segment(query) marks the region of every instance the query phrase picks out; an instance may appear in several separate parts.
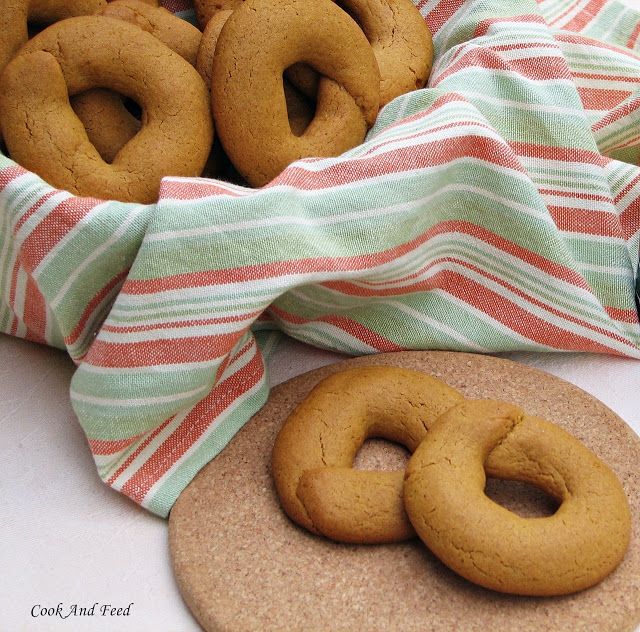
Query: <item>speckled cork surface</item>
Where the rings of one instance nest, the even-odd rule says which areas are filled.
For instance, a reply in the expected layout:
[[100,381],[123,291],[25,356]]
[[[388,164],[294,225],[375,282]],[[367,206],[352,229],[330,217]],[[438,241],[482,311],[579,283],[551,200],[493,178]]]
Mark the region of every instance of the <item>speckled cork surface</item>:
[[[632,631],[640,620],[640,440],[624,422],[600,402],[573,385],[532,368],[488,356],[445,352],[407,352],[358,358],[312,371],[274,388],[267,404],[238,434],[217,458],[207,465],[181,495],[170,514],[169,539],[175,576],[184,600],[204,629],[234,632],[279,630],[316,632],[361,631],[538,631]],[[532,414],[552,420],[579,438],[619,475],[629,499],[633,518],[633,535],[627,555],[616,571],[596,587],[574,595],[554,598],[529,598],[504,595],[475,586],[447,569],[419,541],[385,546],[341,545],[311,534],[294,525],[280,509],[269,473],[270,452],[278,429],[292,409],[320,379],[344,367],[387,364],[415,369],[437,376],[471,398],[492,397],[516,403]],[[545,515],[554,511],[546,496],[520,484],[489,481],[487,492],[502,504],[524,515]],[[359,454],[355,466],[364,468],[397,469],[407,459],[404,450],[383,441],[368,441]]]

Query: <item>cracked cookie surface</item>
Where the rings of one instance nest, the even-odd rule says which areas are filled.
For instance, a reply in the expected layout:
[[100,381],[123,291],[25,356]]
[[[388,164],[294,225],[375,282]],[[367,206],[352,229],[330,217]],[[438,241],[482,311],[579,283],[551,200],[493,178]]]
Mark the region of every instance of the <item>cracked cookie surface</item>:
[[371,43],[380,71],[380,107],[402,94],[424,87],[430,74],[433,61],[433,45],[430,31],[416,6],[409,0],[338,0],[338,4],[356,20]]
[[[106,162],[111,163],[120,150],[140,129],[140,121],[127,110],[121,97],[115,92],[97,88],[72,97],[71,102],[72,108],[85,127],[89,139]],[[95,14],[128,22],[151,34],[194,66],[202,34],[197,28],[149,0],[114,0]]]

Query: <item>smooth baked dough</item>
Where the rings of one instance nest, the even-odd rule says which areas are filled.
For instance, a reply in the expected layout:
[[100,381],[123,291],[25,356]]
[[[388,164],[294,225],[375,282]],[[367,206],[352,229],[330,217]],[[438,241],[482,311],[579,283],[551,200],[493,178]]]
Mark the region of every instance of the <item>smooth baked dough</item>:
[[276,438],[272,456],[272,473],[282,507],[294,521],[311,531],[342,542],[377,543],[400,541],[416,536],[402,506],[403,471],[361,471],[352,469],[352,462],[366,438],[379,437],[400,443],[412,451],[418,446],[435,420],[443,413],[464,399],[460,393],[436,378],[417,371],[391,367],[372,367],[345,370],[321,381],[288,418]]
[[[264,186],[296,159],[309,156],[320,157],[335,156],[362,143],[367,129],[375,120],[378,111],[380,78],[376,60],[367,39],[356,23],[330,0],[316,0],[311,3],[300,0],[247,0],[234,11],[223,26],[216,45],[212,72],[211,95],[214,120],[225,151],[238,170],[252,186]],[[300,60],[309,64],[325,75],[319,85],[315,117],[301,136],[294,135],[289,124],[283,84],[283,71]]]
[[[409,460],[404,487],[404,505],[416,532],[431,551],[451,569],[473,582],[498,591],[523,595],[551,596],[576,592],[598,583],[620,563],[628,546],[631,527],[630,511],[624,491],[615,474],[580,441],[556,425],[539,418],[526,415],[517,406],[493,400],[467,400],[447,412],[437,421]],[[552,516],[523,518],[494,502],[484,492],[486,475],[497,478],[524,481],[543,489],[561,504]]]
[[[193,67],[150,34],[126,22],[101,16],[87,16],[66,19],[51,26],[28,42],[5,68],[0,87],[0,112],[5,140],[10,156],[25,168],[35,172],[54,186],[84,196],[148,203],[157,199],[162,176],[199,176],[205,164],[214,138],[209,105],[209,95],[203,80]],[[146,114],[141,129],[119,152],[111,164],[106,163],[89,140],[84,127],[69,105],[69,97],[98,86],[110,88],[131,98],[141,105]]]

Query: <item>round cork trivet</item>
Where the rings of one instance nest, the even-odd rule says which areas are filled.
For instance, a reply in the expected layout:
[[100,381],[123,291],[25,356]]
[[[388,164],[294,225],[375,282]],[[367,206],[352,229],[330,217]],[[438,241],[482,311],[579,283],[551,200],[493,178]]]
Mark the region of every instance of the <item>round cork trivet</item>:
[[[235,632],[280,630],[313,632],[364,631],[465,631],[508,630],[545,631],[632,631],[640,621],[640,440],[626,424],[600,401],[565,381],[529,367],[489,356],[446,352],[405,352],[358,358],[314,370],[274,388],[266,405],[250,420],[223,451],[201,471],[180,496],[170,515],[169,538],[174,573],[184,600],[204,629]],[[618,474],[628,496],[632,511],[633,531],[630,547],[621,565],[599,585],[574,595],[550,598],[517,597],[486,590],[459,577],[442,564],[418,540],[392,545],[342,545],[314,535],[294,525],[280,509],[270,475],[270,456],[275,436],[287,416],[321,378],[345,368],[366,365],[390,365],[419,370],[439,377],[470,398],[497,398],[518,404],[528,412],[557,423],[581,440]],[[551,500],[527,485],[490,481],[486,491],[492,498],[524,516],[547,515],[555,511]],[[399,469],[406,458],[405,450],[384,441],[368,441],[357,456],[356,468]]]

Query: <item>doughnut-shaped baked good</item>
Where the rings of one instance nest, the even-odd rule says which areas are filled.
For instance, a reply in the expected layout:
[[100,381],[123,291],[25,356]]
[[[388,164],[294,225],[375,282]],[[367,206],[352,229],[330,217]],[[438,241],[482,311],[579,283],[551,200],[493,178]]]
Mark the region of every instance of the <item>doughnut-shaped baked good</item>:
[[[554,424],[525,414],[516,406],[492,400],[468,400],[449,410],[432,427],[409,461],[404,487],[404,505],[416,532],[436,556],[457,573],[482,586],[507,593],[541,596],[567,594],[587,588],[599,582],[617,566],[624,556],[630,537],[630,512],[622,486],[612,471],[578,440]],[[523,481],[539,487],[559,501],[559,509],[550,517],[523,518],[489,499],[484,492],[486,475],[497,478]]]
[[[140,122],[126,108],[117,94],[108,90],[94,89],[71,98],[72,108],[85,127],[89,139],[106,162],[111,162],[117,153],[140,129]],[[115,0],[102,9],[96,14],[129,22],[150,33],[194,66],[202,34],[198,29],[164,9],[159,7],[154,0]]]
[[[211,66],[217,40],[224,24],[235,8],[245,0],[196,0],[194,3],[199,23],[204,30],[197,61],[195,66],[210,85]],[[312,68],[302,63],[298,63],[285,70],[284,77],[291,80],[301,93],[315,102],[320,77]]]
[[[378,111],[380,74],[371,47],[357,24],[330,0],[320,0],[310,3],[300,0],[247,0],[232,13],[220,32],[213,63],[212,106],[218,132],[225,150],[240,173],[255,187],[266,184],[292,162],[306,156],[336,156],[362,142],[368,126],[373,124]],[[282,71],[298,61],[309,63],[325,76],[320,83],[315,118],[300,137],[292,133],[288,121],[282,81]]]
[[[416,6],[409,0],[337,0],[337,4],[353,17],[365,34],[373,49],[380,72],[380,107],[400,95],[425,86],[431,70],[433,59],[433,47],[431,33]],[[286,72],[287,77],[306,97],[315,98],[318,85],[318,75],[303,64],[297,64]],[[204,27],[219,11],[232,11],[241,5],[244,0],[194,0],[198,21]]]
[[[233,11],[217,11],[209,21],[203,32],[196,60],[196,68],[210,89],[213,62],[217,41],[222,28]],[[306,129],[314,116],[314,106],[285,80],[283,83],[289,123],[291,130],[296,136],[300,136]],[[218,139],[216,139],[203,177],[219,177],[237,182],[242,180],[226,155]]]
[[[160,180],[165,175],[198,176],[201,172],[211,147],[213,132],[207,89],[199,75],[191,65],[151,35],[128,23],[100,16],[87,16],[68,19],[54,24],[28,42],[4,70],[0,84],[0,112],[6,144],[12,158],[53,185],[76,194],[128,201],[151,202],[157,199]],[[147,114],[140,131],[119,152],[112,164],[105,163],[88,139],[85,129],[69,105],[68,97],[98,86],[106,87],[128,96],[141,105]]]
[[[213,62],[217,42],[220,33],[226,21],[233,11],[218,11],[209,21],[203,32],[196,60],[196,68],[209,88],[210,87]],[[291,130],[295,136],[299,136],[305,131],[314,116],[314,108],[310,102],[284,79],[283,83],[288,117]]]
[[[72,16],[85,15],[91,14],[106,5],[106,0],[7,0],[0,6],[0,73],[20,48],[28,39],[28,21],[32,20],[39,23],[49,23]],[[0,129],[0,140],[2,135]]]
[[272,456],[272,474],[282,506],[291,519],[307,529],[338,541],[360,543],[378,543],[399,541],[415,535],[402,507],[402,490],[404,471],[366,471],[351,469],[354,458],[367,437],[382,437],[402,444],[412,451],[419,445],[436,419],[447,410],[464,399],[461,394],[438,379],[416,371],[392,367],[364,367],[339,372],[321,381],[286,420],[275,441]]
[[122,98],[118,93],[104,89],[96,88],[81,93],[70,98],[71,107],[83,124],[89,139],[105,162],[111,163],[122,148],[140,130],[141,122],[132,114],[126,108]]

